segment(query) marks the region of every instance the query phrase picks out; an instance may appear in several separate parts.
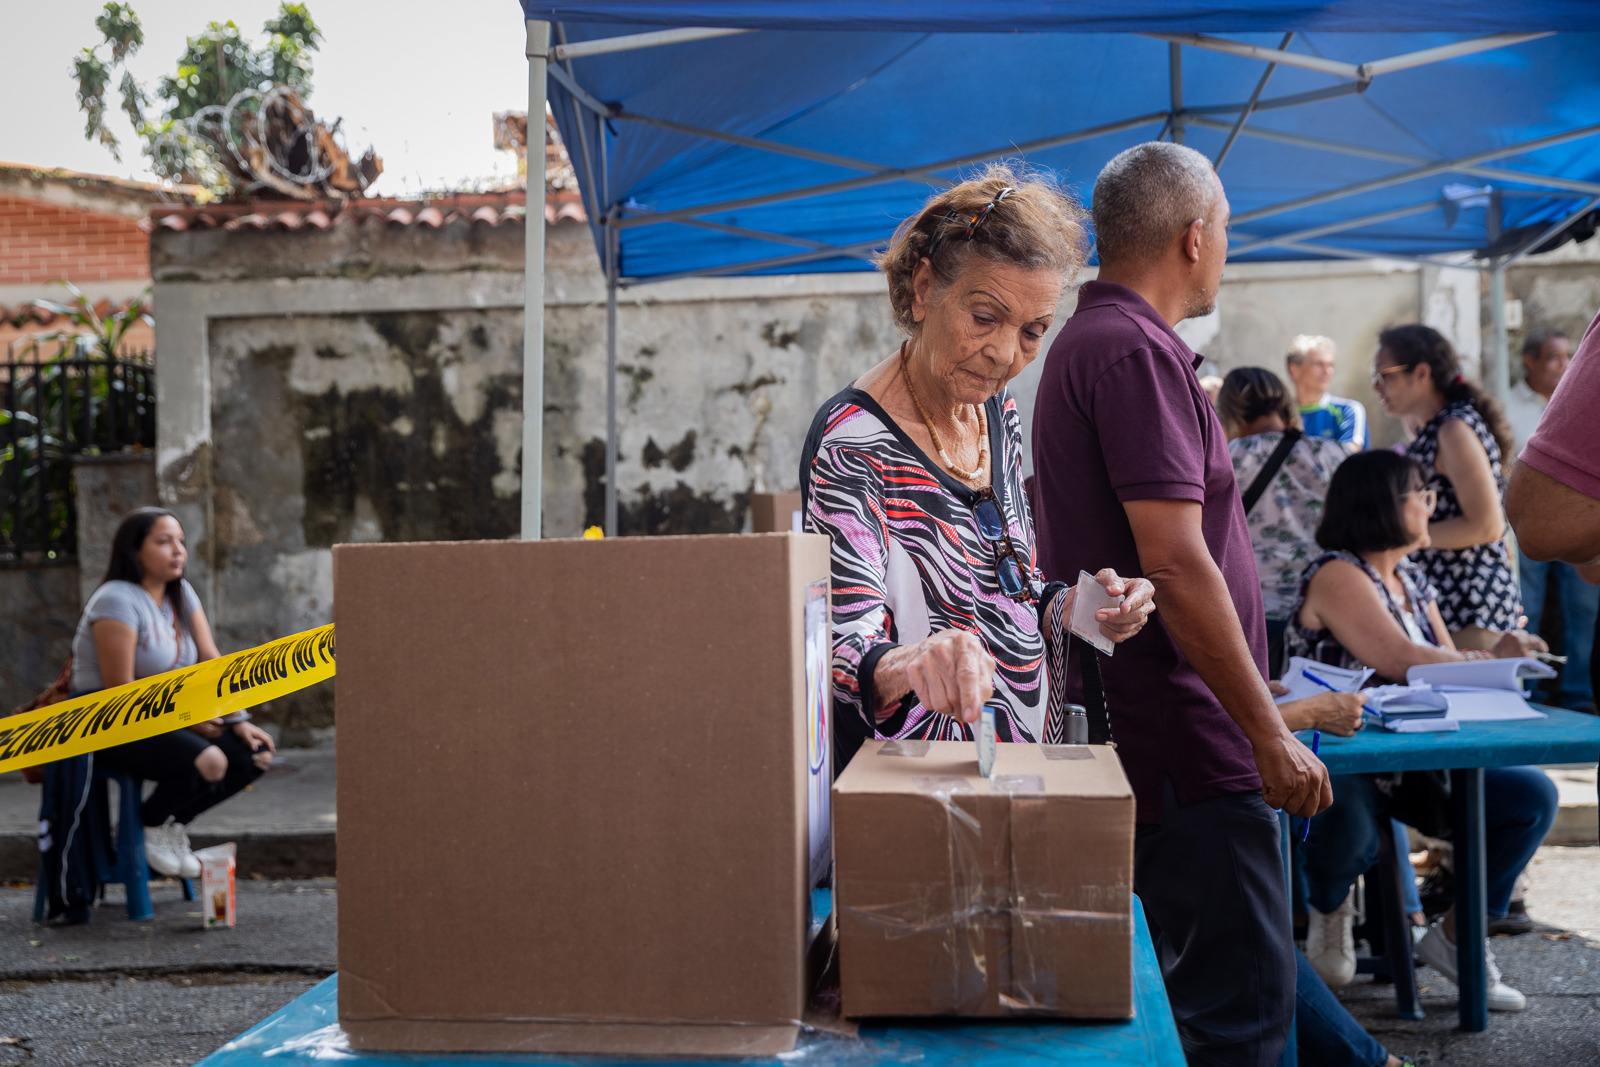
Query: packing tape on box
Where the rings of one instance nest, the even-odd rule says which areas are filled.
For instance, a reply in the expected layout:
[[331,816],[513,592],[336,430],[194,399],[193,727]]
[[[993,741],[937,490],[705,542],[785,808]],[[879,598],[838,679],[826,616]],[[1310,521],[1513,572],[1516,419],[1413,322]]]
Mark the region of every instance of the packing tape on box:
[[[1065,926],[1108,928],[1132,936],[1131,887],[1126,884],[1075,887],[1069,897],[1028,887],[1018,868],[1013,839],[1017,825],[1031,821],[1044,825],[1046,799],[1040,775],[1001,775],[990,781],[990,794],[1007,797],[1005,856],[1007,877],[984,879],[983,828],[978,816],[955,801],[958,796],[979,797],[970,780],[957,776],[914,777],[913,785],[941,805],[949,827],[949,884],[916,886],[909,898],[903,883],[886,886],[862,885],[857,891],[863,899],[892,899],[892,904],[843,905],[840,912],[882,930],[887,938],[933,937],[950,970],[934,968],[930,976],[932,1005],[941,1013],[972,1014],[984,1004],[993,977],[1000,1005],[1018,1013],[1052,1013],[1059,1007],[1051,935]],[[992,954],[987,944],[992,936],[997,950]]]
[[71,757],[188,727],[294,693],[336,675],[334,629],[332,624],[112,689],[82,695],[0,721],[0,773]]

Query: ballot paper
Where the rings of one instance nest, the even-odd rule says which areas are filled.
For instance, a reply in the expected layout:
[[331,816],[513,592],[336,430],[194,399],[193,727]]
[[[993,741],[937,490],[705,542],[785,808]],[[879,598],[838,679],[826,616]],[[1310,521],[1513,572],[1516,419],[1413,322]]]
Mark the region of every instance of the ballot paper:
[[1327,682],[1341,692],[1358,692],[1374,672],[1370,669],[1353,670],[1323,664],[1298,656],[1293,656],[1279,682],[1288,689],[1288,693],[1274,698],[1280,704],[1293,700],[1308,698],[1328,691],[1326,687],[1311,681],[1304,671],[1309,670],[1311,674]]
[[1463,687],[1473,689],[1494,689],[1521,694],[1524,680],[1557,678],[1557,671],[1532,657],[1516,657],[1414,665],[1407,672],[1407,682],[1411,684],[1430,684],[1447,690],[1454,687]]
[[1115,644],[1101,632],[1099,623],[1095,617],[1097,611],[1103,608],[1120,606],[1125,597],[1107,595],[1104,588],[1088,572],[1080,571],[1069,626],[1070,633],[1088,642],[1106,656],[1114,655]]
[[993,778],[997,741],[995,719],[995,708],[987,705],[982,708],[976,736],[977,756],[980,775],[985,778]]

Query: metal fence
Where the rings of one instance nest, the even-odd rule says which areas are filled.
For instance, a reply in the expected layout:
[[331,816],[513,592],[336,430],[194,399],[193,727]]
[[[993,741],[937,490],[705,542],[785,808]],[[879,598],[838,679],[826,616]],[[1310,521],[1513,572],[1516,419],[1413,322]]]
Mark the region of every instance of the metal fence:
[[71,339],[13,345],[0,365],[0,565],[70,559],[76,555],[76,512],[72,474],[74,456],[155,447],[155,388],[153,352],[127,353],[106,357]]

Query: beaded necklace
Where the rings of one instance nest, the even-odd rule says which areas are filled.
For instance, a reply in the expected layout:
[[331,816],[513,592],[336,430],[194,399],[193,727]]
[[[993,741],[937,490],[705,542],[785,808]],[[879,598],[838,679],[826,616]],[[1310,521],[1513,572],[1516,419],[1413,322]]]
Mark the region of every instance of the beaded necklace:
[[983,405],[975,405],[979,424],[978,459],[976,467],[969,471],[957,466],[944,447],[932,421],[923,407],[912,386],[909,369],[907,344],[903,341],[900,352],[900,363],[908,392],[927,430],[940,458],[949,470],[963,480],[969,482],[977,482],[982,477],[988,452],[988,437]]

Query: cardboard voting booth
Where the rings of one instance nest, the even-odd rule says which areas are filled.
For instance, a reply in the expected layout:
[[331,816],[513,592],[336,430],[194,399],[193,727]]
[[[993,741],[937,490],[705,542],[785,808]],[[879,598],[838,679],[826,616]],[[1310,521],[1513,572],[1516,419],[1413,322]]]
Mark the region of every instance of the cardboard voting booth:
[[337,546],[333,555],[339,650],[339,1020],[357,1049],[632,1054],[771,1054],[792,1049],[808,991],[808,951],[829,933],[811,914],[812,888],[828,873],[830,793],[828,540],[820,535],[780,535]]
[[834,785],[835,902],[837,910],[842,1011],[848,1016],[1052,1016],[1125,1019],[1133,1014],[1132,937],[1133,794],[1114,750],[1106,746],[1000,744],[993,779],[981,778],[971,742],[867,741]]

